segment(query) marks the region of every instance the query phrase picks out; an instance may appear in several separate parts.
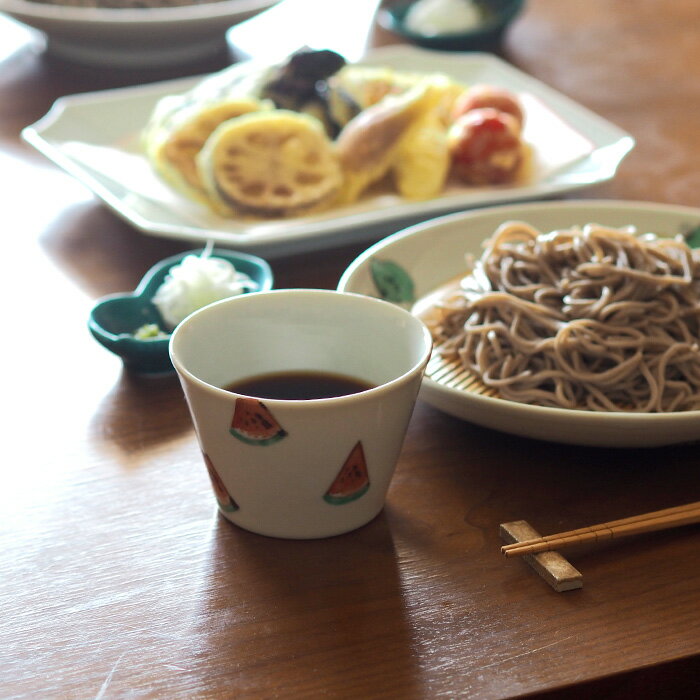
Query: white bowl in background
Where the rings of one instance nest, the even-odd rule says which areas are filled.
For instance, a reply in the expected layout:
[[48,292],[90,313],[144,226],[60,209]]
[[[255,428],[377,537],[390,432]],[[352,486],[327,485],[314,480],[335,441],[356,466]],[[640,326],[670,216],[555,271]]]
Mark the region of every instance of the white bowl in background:
[[180,64],[204,59],[226,49],[226,32],[230,27],[251,17],[276,4],[277,0],[223,0],[208,3],[156,8],[119,9],[67,6],[22,0],[0,0],[0,11],[17,21],[46,34],[48,51],[56,55],[79,63],[123,67],[154,67]]

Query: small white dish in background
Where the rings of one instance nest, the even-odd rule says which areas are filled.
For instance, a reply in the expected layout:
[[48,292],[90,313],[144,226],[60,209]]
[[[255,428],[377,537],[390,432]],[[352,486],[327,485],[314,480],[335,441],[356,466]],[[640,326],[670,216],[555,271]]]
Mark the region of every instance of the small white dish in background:
[[202,79],[191,78],[60,98],[44,118],[22,131],[23,138],[95,192],[115,212],[145,234],[229,246],[270,257],[377,238],[414,222],[444,213],[484,205],[548,197],[605,182],[614,177],[620,162],[635,145],[631,135],[491,54],[454,54],[424,50],[410,46],[393,46],[372,51],[358,63],[408,71],[443,72],[468,85],[488,83],[520,94],[526,113],[525,140],[533,145],[532,179],[522,184],[478,187],[454,187],[432,200],[410,202],[390,193],[362,199],[352,205],[315,214],[283,219],[226,219],[175,192],[157,177],[144,155],[139,138],[157,101],[162,97],[187,91]]
[[50,3],[27,0],[0,0],[0,11],[21,23],[44,33],[47,39],[47,50],[55,55],[78,63],[119,67],[160,67],[202,60],[227,50],[226,32],[230,27],[247,19],[274,5],[277,0],[221,0],[213,2],[166,7],[122,8],[85,7],[61,5],[58,0]]
[[517,18],[524,6],[524,0],[412,0],[411,2],[395,4],[380,11],[377,16],[381,25],[409,41],[428,48],[446,51],[492,51],[497,48],[510,24]]
[[[532,203],[488,208],[445,216],[401,231],[379,242],[360,255],[343,274],[338,286],[339,291],[359,293],[391,300],[390,296],[408,306],[466,273],[465,254],[481,255],[483,241],[490,237],[500,224],[509,220],[525,221],[543,232],[590,223],[619,227],[633,225],[640,231],[669,236],[688,232],[700,226],[700,209],[662,204],[597,200]],[[446,413],[482,426],[526,437],[570,444],[609,447],[652,447],[700,440],[700,411],[669,413],[609,413],[544,407],[518,403],[450,386],[450,377],[431,378],[433,372],[439,373],[439,358],[434,357],[428,367],[420,395],[423,400]],[[378,268],[383,276],[383,294],[378,287]]]

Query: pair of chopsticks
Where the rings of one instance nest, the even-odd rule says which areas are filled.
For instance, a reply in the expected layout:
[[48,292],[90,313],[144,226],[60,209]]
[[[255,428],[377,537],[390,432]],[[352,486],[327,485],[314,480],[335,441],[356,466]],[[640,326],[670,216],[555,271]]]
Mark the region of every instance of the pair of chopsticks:
[[700,522],[700,501],[684,505],[608,522],[506,545],[501,548],[501,552],[507,557],[511,557],[561,549],[572,545],[661,530]]

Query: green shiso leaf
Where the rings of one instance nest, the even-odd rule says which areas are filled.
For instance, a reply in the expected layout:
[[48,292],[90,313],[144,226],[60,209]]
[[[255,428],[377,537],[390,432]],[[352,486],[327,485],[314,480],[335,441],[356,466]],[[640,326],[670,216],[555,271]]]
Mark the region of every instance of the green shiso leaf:
[[372,259],[370,263],[370,269],[373,281],[382,299],[395,303],[412,303],[415,299],[413,281],[408,273],[399,265],[393,261]]
[[685,234],[685,238],[687,245],[691,248],[700,248],[700,225],[691,229]]

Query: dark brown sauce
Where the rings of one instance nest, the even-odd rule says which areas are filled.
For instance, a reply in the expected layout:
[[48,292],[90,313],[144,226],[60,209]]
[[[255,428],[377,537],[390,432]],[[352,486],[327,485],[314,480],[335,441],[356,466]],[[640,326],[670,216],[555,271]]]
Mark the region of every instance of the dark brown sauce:
[[262,399],[301,400],[307,400],[338,397],[358,393],[373,388],[373,384],[357,378],[339,374],[316,371],[301,370],[284,372],[263,374],[235,381],[223,387],[227,391]]

